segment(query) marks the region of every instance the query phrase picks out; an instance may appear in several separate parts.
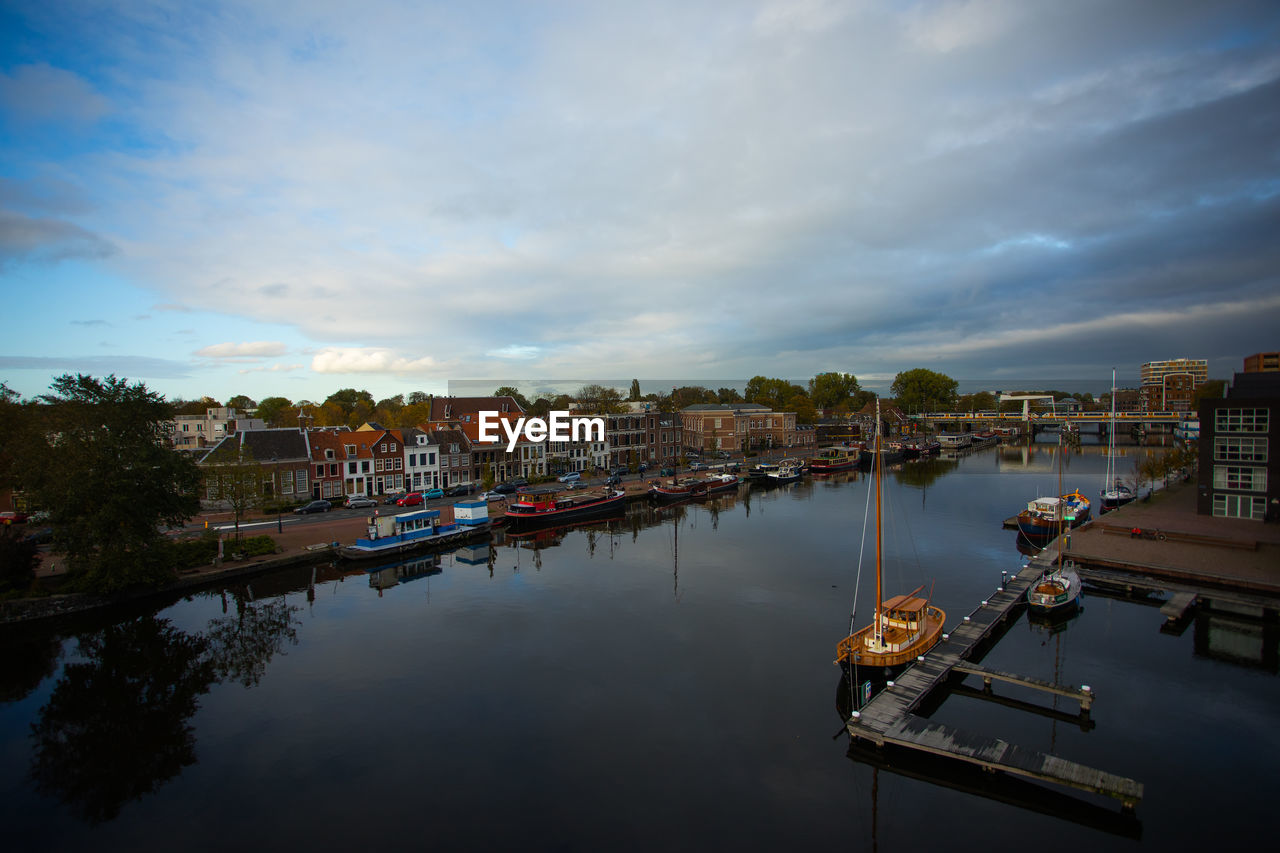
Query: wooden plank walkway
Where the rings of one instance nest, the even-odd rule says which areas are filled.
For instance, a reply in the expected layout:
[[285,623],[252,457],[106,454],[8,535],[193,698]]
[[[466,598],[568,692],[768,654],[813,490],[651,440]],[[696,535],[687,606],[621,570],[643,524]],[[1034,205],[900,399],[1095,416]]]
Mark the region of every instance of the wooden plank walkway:
[[[933,723],[913,713],[954,672],[973,672],[1042,688],[1048,683],[1030,684],[1033,680],[985,669],[967,660],[1025,601],[1026,590],[1051,564],[1056,549],[1047,547],[965,618],[934,647],[859,710],[854,712],[845,726],[850,736],[882,746],[888,744],[932,753],[1005,772],[1110,796],[1130,809],[1142,798],[1142,783],[1045,754],[1017,747],[997,738],[974,735]],[[1083,703],[1092,699],[1092,692],[1084,693],[1083,688],[1071,694]]]

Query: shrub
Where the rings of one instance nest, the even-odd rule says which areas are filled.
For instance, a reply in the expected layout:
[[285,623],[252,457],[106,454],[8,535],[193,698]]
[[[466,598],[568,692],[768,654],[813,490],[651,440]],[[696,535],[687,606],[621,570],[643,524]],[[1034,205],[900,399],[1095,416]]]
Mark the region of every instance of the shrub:
[[268,555],[276,553],[277,549],[276,544],[271,536],[265,535],[256,536],[245,538],[240,544],[239,550],[248,557]]
[[13,535],[7,527],[0,535],[0,593],[23,590],[29,588],[35,578],[36,568],[40,559],[36,543],[32,540]]

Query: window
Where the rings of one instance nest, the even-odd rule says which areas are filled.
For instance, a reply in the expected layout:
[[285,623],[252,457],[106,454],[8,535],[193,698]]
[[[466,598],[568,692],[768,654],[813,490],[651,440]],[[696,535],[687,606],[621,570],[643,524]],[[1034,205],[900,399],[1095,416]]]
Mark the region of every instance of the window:
[[1264,463],[1268,461],[1267,438],[1233,437],[1216,436],[1214,440],[1214,460],[1229,462],[1253,462]]
[[1262,520],[1265,513],[1266,497],[1254,497],[1242,495],[1225,494],[1213,496],[1213,515],[1219,517],[1226,517]]
[[332,448],[326,448],[325,451],[325,460],[332,460],[334,457],[334,452]]
[[1267,488],[1267,472],[1265,468],[1240,466],[1214,466],[1214,489],[1231,489],[1245,491],[1265,492]]
[[300,493],[304,493],[308,490],[307,483],[307,478],[308,468],[298,468],[295,476],[297,491]]
[[316,466],[316,477],[321,479],[324,475],[324,465],[321,464]]
[[361,462],[361,472],[366,474],[370,472],[370,463],[367,459]]
[[387,445],[385,442],[380,445],[380,450],[379,452],[383,453],[387,453]]
[[427,465],[435,465],[435,453],[434,452],[427,454]]
[[285,471],[281,472],[281,490],[282,494],[293,494],[294,489],[293,482],[293,471]]
[[348,474],[353,475],[357,473],[357,463],[353,461],[348,463]]
[[345,453],[348,458],[354,457],[356,454],[356,449],[355,445],[344,445]]
[[391,442],[393,443],[390,443],[390,452],[393,453],[397,452],[397,446],[395,442]]
[[338,465],[335,463],[329,465],[329,476],[334,477],[338,476]]
[[1266,433],[1269,429],[1269,408],[1219,408],[1215,415],[1215,432],[1220,433]]
[[403,470],[403,459],[398,457],[394,459],[394,470]]

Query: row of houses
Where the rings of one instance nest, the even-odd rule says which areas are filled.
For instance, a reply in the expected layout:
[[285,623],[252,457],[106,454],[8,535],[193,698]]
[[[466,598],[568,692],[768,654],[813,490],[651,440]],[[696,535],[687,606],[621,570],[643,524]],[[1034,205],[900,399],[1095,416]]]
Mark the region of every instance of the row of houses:
[[[480,441],[480,412],[496,413],[498,418],[513,422],[526,414],[512,397],[433,397],[428,420],[412,428],[388,428],[369,422],[358,428],[267,428],[249,419],[237,420],[221,410],[209,414],[223,416],[221,438],[198,455],[201,466],[231,465],[250,459],[262,473],[264,491],[283,497],[337,498],[347,495],[372,495],[482,483],[487,475],[499,482],[519,477],[548,476],[599,469],[671,466],[687,453],[814,446],[814,429],[795,424],[795,413],[778,413],[752,403],[735,406],[699,405],[674,414],[647,410],[641,402],[632,411],[598,416],[605,421],[604,440],[559,442],[519,440],[509,451],[506,441],[495,443]],[[217,499],[217,478],[208,478],[206,499]]]

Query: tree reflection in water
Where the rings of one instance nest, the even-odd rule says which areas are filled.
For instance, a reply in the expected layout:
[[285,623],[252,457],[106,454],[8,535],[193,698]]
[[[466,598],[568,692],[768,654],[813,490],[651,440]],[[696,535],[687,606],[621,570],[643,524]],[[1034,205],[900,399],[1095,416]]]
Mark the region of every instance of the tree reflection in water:
[[252,604],[237,600],[237,615],[212,620],[206,634],[190,634],[153,615],[136,618],[79,638],[78,661],[67,664],[48,701],[32,725],[33,755],[30,776],[40,794],[59,798],[88,823],[111,821],[126,803],[152,793],[196,761],[194,728],[188,722],[199,706],[199,697],[221,680],[235,680],[249,687],[257,684],[271,658],[282,651],[284,642],[296,642],[296,608],[281,601]]

